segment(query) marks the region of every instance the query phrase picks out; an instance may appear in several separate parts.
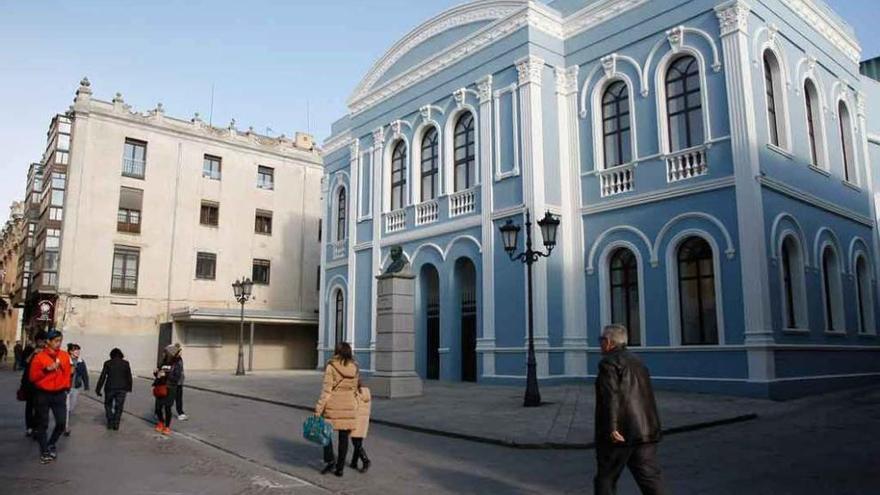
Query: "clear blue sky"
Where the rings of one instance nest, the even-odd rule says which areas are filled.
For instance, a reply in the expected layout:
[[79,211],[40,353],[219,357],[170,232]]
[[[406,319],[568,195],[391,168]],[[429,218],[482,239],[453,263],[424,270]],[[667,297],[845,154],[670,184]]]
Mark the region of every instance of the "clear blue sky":
[[[234,117],[240,130],[251,126],[263,133],[268,126],[277,134],[309,129],[320,140],[327,136],[330,123],[345,113],[345,101],[364,73],[398,38],[431,16],[464,0],[343,0],[251,1],[206,0],[137,2],[118,0],[39,1],[0,0],[0,94],[3,104],[0,114],[0,225],[7,219],[9,202],[22,197],[28,163],[40,160],[45,143],[45,134],[51,116],[69,107],[79,80],[87,74],[97,98],[108,100],[119,90],[135,109],[145,111],[161,101],[169,115],[186,118],[199,111],[207,120],[212,83],[215,87],[213,123],[225,125]],[[832,7],[857,29],[865,58],[880,54],[880,36],[876,24],[878,0],[828,0]],[[308,103],[311,119],[306,118]]]

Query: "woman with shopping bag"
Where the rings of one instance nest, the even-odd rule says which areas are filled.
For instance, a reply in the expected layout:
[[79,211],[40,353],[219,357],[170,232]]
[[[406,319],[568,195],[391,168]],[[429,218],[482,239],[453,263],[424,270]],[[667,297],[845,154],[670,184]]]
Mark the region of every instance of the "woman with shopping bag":
[[324,460],[325,464],[321,474],[325,474],[333,470],[336,476],[342,476],[346,459],[350,434],[356,427],[356,411],[357,407],[355,394],[359,379],[359,370],[353,358],[351,346],[344,342],[336,345],[334,355],[329,361],[325,369],[324,378],[320,397],[315,407],[315,415],[324,417],[338,433],[338,456],[334,457],[332,439],[324,448]]
[[350,466],[354,469],[358,469],[358,461],[362,461],[362,465],[359,470],[362,474],[369,469],[371,462],[367,456],[362,442],[366,438],[369,426],[371,410],[371,393],[369,388],[363,386],[359,379],[355,396],[356,400],[356,418],[355,429],[352,431],[351,436],[354,449]]

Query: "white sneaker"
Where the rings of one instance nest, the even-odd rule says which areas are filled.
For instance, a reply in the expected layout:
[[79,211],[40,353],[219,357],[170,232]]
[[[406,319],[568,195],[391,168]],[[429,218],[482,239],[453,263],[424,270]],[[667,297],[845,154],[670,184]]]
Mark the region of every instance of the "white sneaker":
[[180,414],[177,419],[180,421],[186,421],[188,420],[188,416],[185,414]]

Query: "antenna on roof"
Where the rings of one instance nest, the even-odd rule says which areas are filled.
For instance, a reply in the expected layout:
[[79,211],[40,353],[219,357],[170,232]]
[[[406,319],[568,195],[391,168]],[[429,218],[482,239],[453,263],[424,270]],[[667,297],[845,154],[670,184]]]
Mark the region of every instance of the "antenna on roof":
[[212,123],[213,112],[214,100],[214,85],[212,82],[211,89],[210,103],[209,118],[209,127]]
[[308,99],[307,100],[307,127],[307,133],[311,135],[310,118],[310,103]]

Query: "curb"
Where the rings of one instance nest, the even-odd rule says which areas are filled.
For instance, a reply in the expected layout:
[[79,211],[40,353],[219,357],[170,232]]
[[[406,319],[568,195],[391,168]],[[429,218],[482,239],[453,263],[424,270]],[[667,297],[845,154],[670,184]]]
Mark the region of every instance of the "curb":
[[[548,442],[532,443],[523,443],[514,441],[454,432],[432,428],[413,425],[371,417],[370,423],[425,434],[480,443],[524,450],[591,450],[596,448],[595,442],[581,443]],[[696,423],[661,430],[663,435],[672,435],[744,422],[757,419],[758,414],[750,413],[716,420]],[[185,387],[192,389],[224,396],[275,405],[288,408],[310,412],[314,411],[314,407],[270,399],[186,384]],[[139,379],[152,380],[148,377],[138,376]]]

